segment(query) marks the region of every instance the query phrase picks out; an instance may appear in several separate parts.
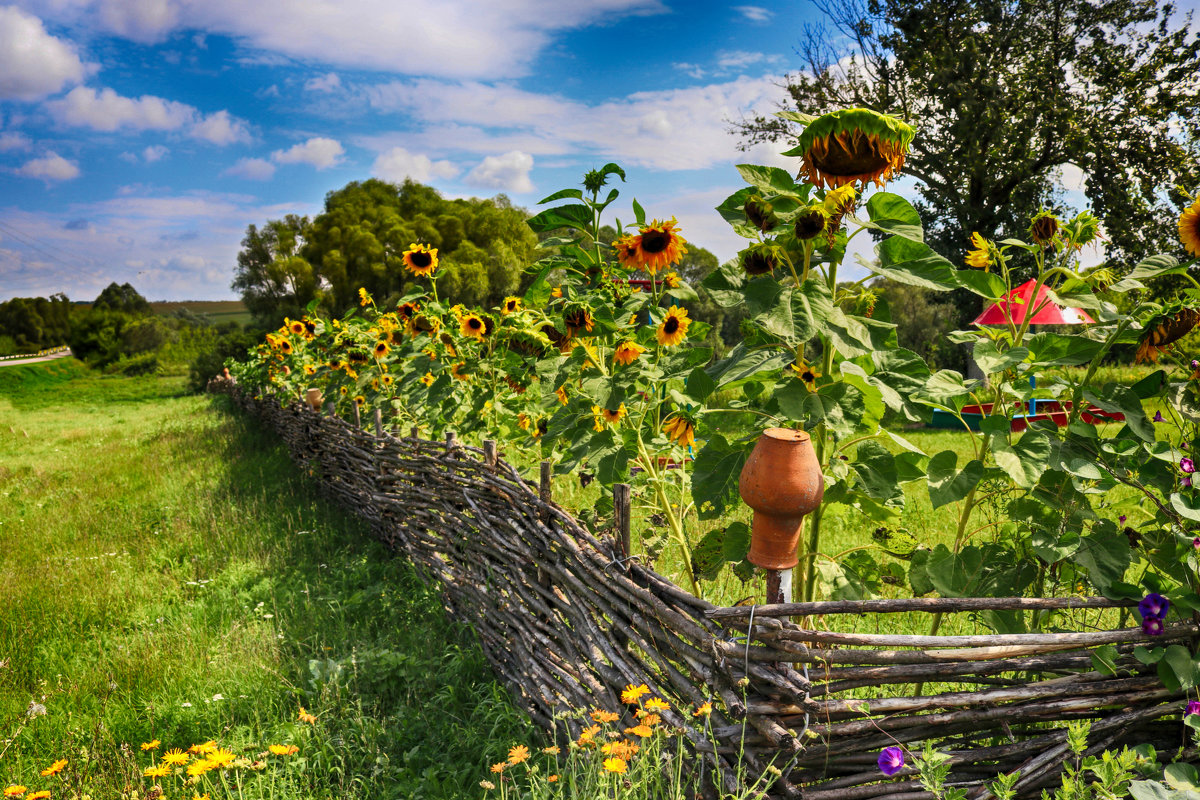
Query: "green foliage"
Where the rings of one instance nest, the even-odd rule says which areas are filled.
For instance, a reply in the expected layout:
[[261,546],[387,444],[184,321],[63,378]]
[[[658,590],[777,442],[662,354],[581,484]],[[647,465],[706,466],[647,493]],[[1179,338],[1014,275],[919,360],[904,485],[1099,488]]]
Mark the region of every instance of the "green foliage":
[[65,344],[68,340],[74,307],[65,295],[57,294],[48,298],[13,298],[0,304],[0,355],[35,353],[41,350]]

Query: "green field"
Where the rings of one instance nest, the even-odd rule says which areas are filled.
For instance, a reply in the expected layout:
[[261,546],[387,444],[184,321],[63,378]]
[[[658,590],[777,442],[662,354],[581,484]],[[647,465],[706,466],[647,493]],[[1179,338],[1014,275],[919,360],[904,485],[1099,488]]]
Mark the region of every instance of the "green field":
[[186,309],[197,314],[207,316],[216,324],[233,321],[243,325],[248,325],[251,321],[251,315],[244,305],[241,300],[226,300],[222,301],[155,301],[150,304],[154,313],[161,315],[170,314],[180,309]]
[[[454,798],[479,794],[478,780],[515,740],[533,741],[533,733],[488,670],[471,631],[446,621],[437,595],[424,587],[403,560],[391,558],[357,521],[321,500],[274,440],[251,422],[215,408],[209,398],[185,395],[177,379],[99,377],[75,361],[0,371],[0,574],[5,611],[0,617],[0,780],[63,796],[130,797],[160,783],[168,797],[319,798]],[[211,741],[266,768],[218,771],[184,787],[185,774],[156,779],[141,774],[157,754]],[[270,744],[299,746],[292,756],[263,755]],[[60,758],[69,762],[57,776],[38,774]],[[301,705],[317,717],[314,725],[299,721]],[[144,753],[139,745],[155,740],[160,747]]]

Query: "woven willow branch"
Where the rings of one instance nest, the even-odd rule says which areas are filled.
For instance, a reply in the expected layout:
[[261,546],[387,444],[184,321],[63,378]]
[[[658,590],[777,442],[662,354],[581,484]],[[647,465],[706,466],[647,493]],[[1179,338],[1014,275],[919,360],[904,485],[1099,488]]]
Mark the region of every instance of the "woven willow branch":
[[[689,594],[635,560],[623,560],[621,544],[610,536],[596,537],[545,496],[493,450],[390,434],[377,424],[373,432],[294,402],[285,408],[273,397],[259,398],[225,381],[214,386],[279,434],[297,463],[313,468],[325,493],[370,523],[376,534],[439,584],[449,613],[474,626],[487,659],[537,723],[579,735],[580,719],[559,713],[597,707],[619,712],[622,687],[643,682],[684,712],[666,712],[664,721],[680,730],[705,770],[717,770],[726,791],[737,790],[739,756],[747,785],[772,765],[783,770],[770,794],[812,800],[913,800],[926,797],[910,768],[886,780],[874,765],[879,749],[898,744],[914,750],[931,739],[953,759],[950,785],[969,787],[972,800],[988,798],[984,783],[1002,772],[1021,771],[1020,794],[1029,798],[1057,779],[1066,753],[1065,721],[1093,719],[1093,750],[1141,741],[1171,751],[1186,743],[1178,716],[1183,694],[1170,692],[1131,653],[1136,644],[1195,643],[1200,630],[1193,624],[1172,625],[1161,637],[1146,637],[1140,630],[988,636],[927,636],[852,634],[800,629],[787,618],[845,614],[1120,607],[1126,605],[1101,598],[1041,599],[1019,598],[909,599],[719,608]],[[1093,671],[1090,650],[1101,645],[1116,645],[1116,675]],[[710,740],[703,723],[685,710],[714,698]],[[914,697],[900,691],[935,680],[956,690]]]

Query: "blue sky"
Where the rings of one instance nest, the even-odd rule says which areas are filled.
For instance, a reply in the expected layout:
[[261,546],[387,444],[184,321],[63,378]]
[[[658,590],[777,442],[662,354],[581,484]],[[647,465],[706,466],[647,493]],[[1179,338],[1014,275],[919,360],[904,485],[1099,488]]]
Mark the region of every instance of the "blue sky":
[[733,165],[745,161],[795,167],[766,146],[742,155],[726,122],[754,110],[770,111],[781,97],[780,78],[799,64],[793,49],[813,11],[806,1],[745,5],[654,0],[400,0],[308,0],[43,0],[0,7],[0,298],[64,292],[73,299],[92,299],[109,281],[129,281],[151,299],[217,299],[235,296],[229,286],[245,226],[289,213],[318,213],[325,193],[357,178],[420,179],[450,196],[491,196],[502,191],[527,208],[562,186],[577,185],[584,171],[614,160],[629,171],[617,214],[630,218],[628,202],[635,195],[653,217],[678,217],[686,237],[728,259],[740,245],[712,208],[741,184]]
[[[0,299],[63,292],[73,299],[92,299],[109,281],[130,282],[150,299],[226,299],[245,226],[289,213],[316,214],[327,191],[372,176],[398,182],[409,176],[452,196],[491,196],[502,191],[527,208],[563,186],[577,185],[584,171],[615,160],[629,171],[617,213],[627,220],[634,195],[653,217],[678,217],[685,237],[727,259],[742,245],[712,208],[742,184],[733,165],[746,162],[798,167],[765,144],[741,154],[727,122],[754,111],[771,112],[782,98],[782,76],[802,66],[794,51],[805,25],[819,16],[808,0],[746,4],[660,0],[19,0],[12,6],[0,1]],[[1083,176],[1067,167],[1063,185],[1076,190]],[[912,183],[900,180],[895,190],[911,195]]]

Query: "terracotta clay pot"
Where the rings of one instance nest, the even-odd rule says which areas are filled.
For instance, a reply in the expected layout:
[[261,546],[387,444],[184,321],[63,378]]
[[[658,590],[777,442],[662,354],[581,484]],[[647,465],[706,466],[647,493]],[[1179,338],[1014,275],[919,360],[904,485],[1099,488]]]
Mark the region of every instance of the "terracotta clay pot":
[[312,410],[319,413],[321,409],[322,393],[320,389],[314,388],[309,388],[306,392],[306,401]]
[[748,560],[755,565],[772,570],[790,569],[798,564],[797,551],[803,518],[819,506],[823,497],[824,485],[823,475],[809,435],[802,431],[771,427],[762,432],[740,475],[739,490],[743,501],[754,510],[751,541]]

